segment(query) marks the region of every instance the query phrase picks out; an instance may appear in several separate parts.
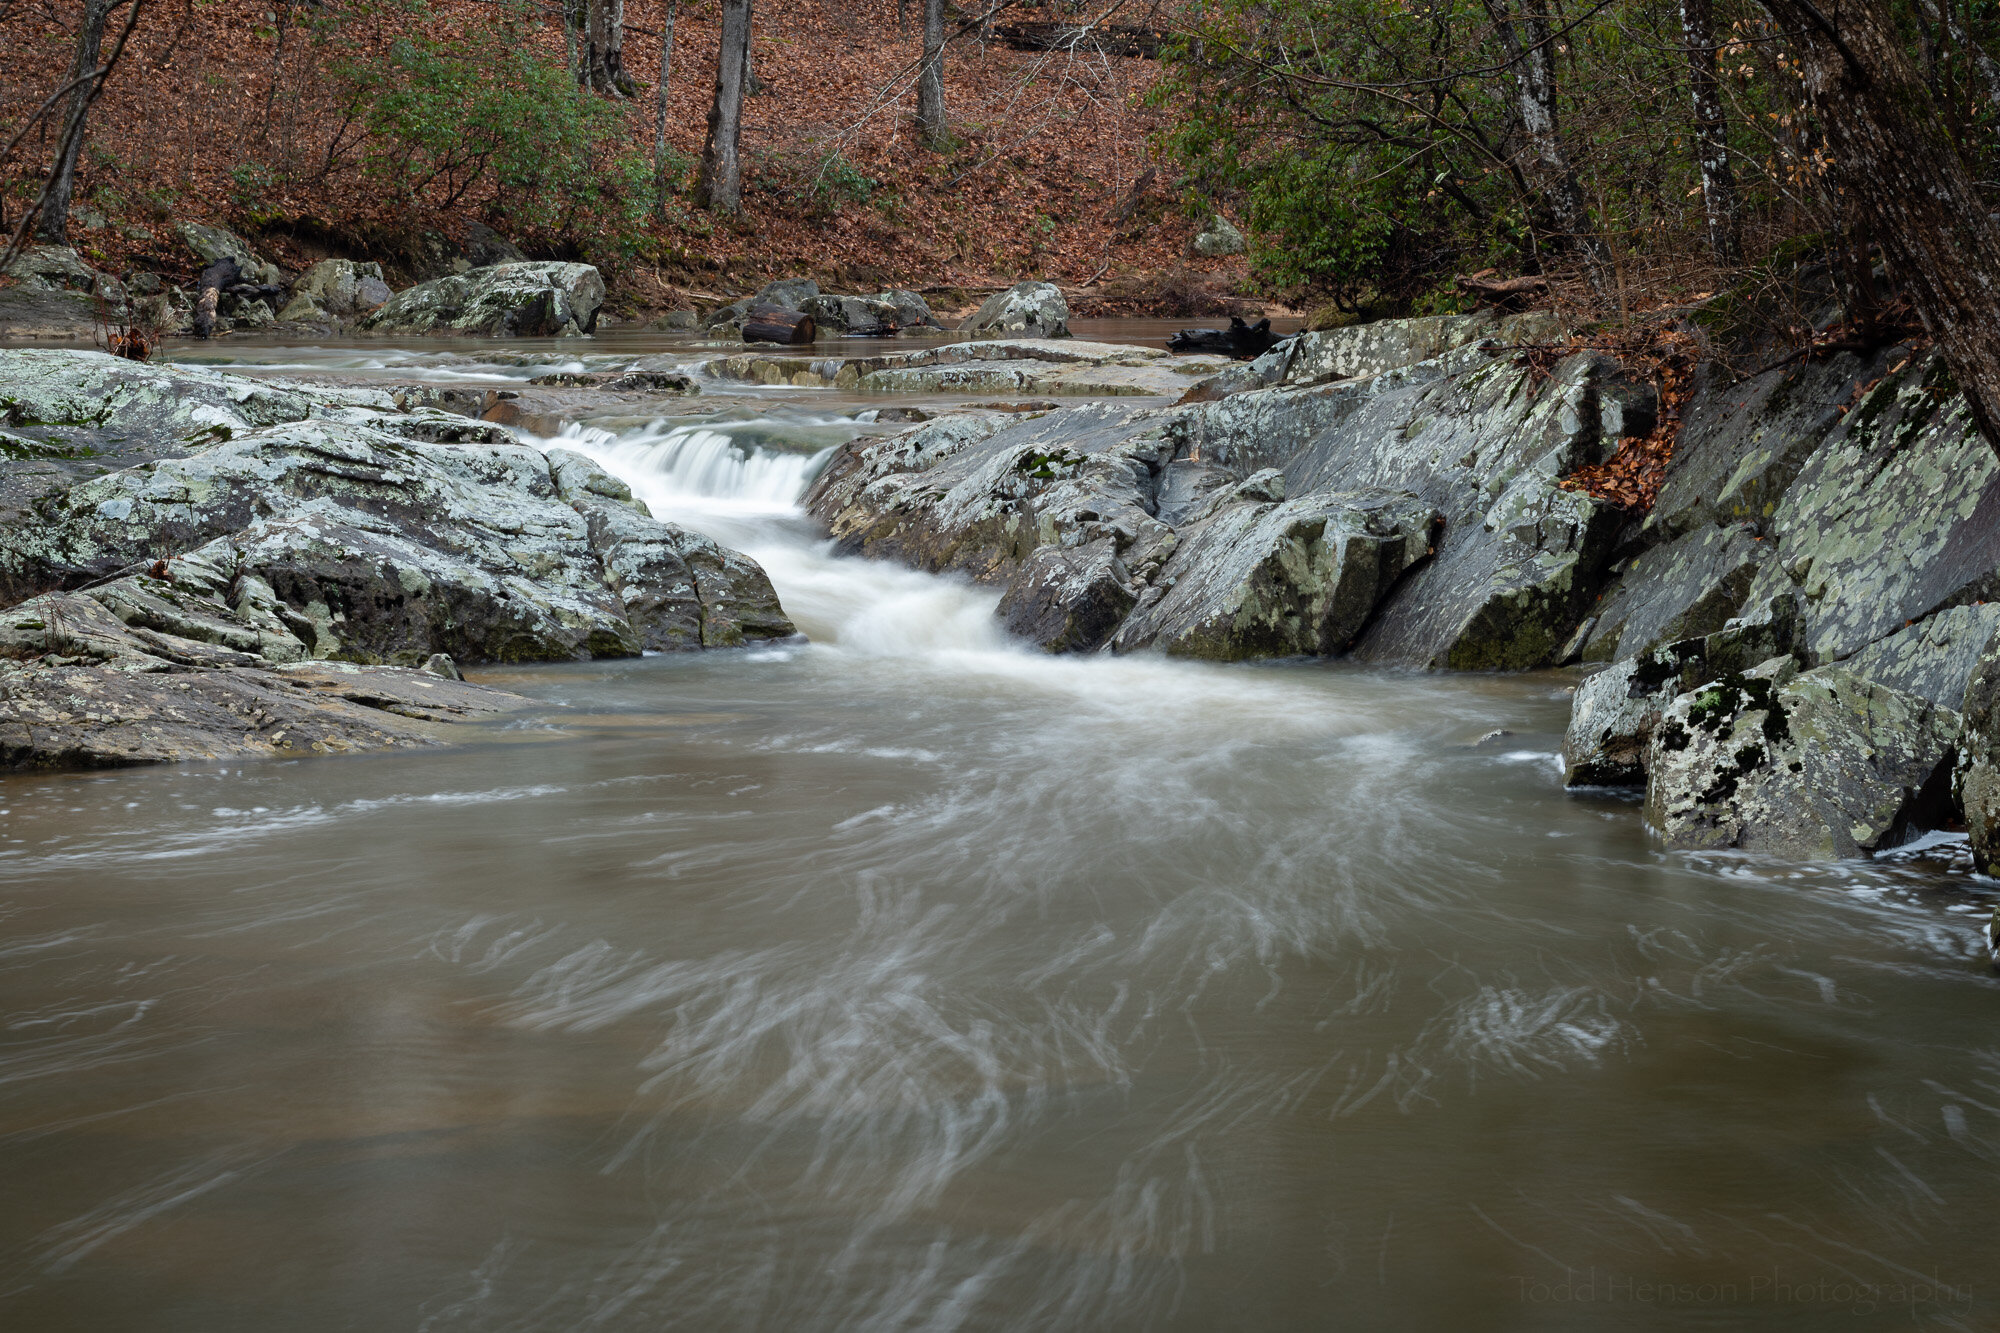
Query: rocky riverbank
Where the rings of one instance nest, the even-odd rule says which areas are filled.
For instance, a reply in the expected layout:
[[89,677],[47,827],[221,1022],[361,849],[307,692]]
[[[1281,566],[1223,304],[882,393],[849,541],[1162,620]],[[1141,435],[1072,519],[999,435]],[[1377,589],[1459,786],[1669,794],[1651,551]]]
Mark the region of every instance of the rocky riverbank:
[[1585,666],[1566,752],[1571,783],[1646,786],[1646,815],[1669,847],[1754,849],[1807,858],[1861,854],[1966,819],[1982,867],[2000,857],[2000,779],[1995,779],[1993,680],[2000,675],[2000,610],[1985,601],[2000,585],[2000,468],[1935,359],[1899,348],[1776,369],[1740,383],[1711,368],[1697,384],[1657,506],[1640,516],[1563,483],[1651,427],[1659,407],[1653,385],[1600,352],[1534,358],[1511,348],[1554,341],[1544,318],[1471,316],[1394,322],[1295,338],[1264,358],[1197,383],[1178,406],[1088,404],[1022,420],[955,416],[845,448],[807,499],[845,548],[999,586],[1009,628],[1053,651],[1152,651],[1224,661],[1311,653],[1388,666],[1477,670]]
[[274,384],[189,367],[142,365],[87,351],[0,351],[0,478],[0,765],[11,767],[135,762],[285,748],[348,749],[434,738],[437,722],[511,707],[509,697],[453,683],[455,664],[542,661],[733,647],[795,634],[761,568],[693,531],[653,520],[625,487],[578,453],[527,446],[502,427],[371,391]]

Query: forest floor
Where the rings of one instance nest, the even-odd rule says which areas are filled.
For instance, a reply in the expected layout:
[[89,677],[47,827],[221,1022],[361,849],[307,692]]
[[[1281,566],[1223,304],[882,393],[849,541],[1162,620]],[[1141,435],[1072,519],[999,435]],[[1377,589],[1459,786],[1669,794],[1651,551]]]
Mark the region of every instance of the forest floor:
[[[1278,308],[1254,287],[1244,258],[1191,259],[1188,244],[1209,210],[1149,148],[1165,114],[1144,102],[1160,73],[1153,59],[1098,51],[1039,53],[966,36],[948,46],[945,82],[954,143],[939,153],[919,147],[913,125],[917,24],[899,22],[898,0],[764,0],[755,11],[754,70],[763,88],[745,104],[745,212],[733,220],[694,211],[680,195],[663,219],[626,220],[617,247],[583,215],[558,230],[511,229],[497,192],[474,189],[444,208],[433,191],[415,202],[378,187],[340,87],[340,62],[385,58],[398,38],[417,31],[446,42],[492,20],[485,0],[435,0],[423,9],[266,8],[279,0],[220,0],[150,10],[96,111],[80,175],[71,239],[92,262],[117,273],[144,267],[184,281],[192,268],[171,230],[183,218],[233,227],[289,269],[329,256],[377,259],[406,281],[417,236],[427,230],[453,235],[483,219],[535,256],[591,259],[611,280],[610,308],[623,315],[732,297],[779,276],[813,276],[831,290],[922,289],[949,308],[1028,276],[1062,284],[1078,313],[1195,316]],[[690,165],[701,152],[719,34],[716,0],[681,0],[676,22],[665,130],[674,161]],[[627,0],[626,66],[642,87],[620,106],[626,122],[618,153],[651,159],[664,0]],[[0,118],[12,119],[45,96],[46,74],[67,62],[63,21],[25,35],[37,58],[12,61],[0,82]],[[13,211],[42,154],[30,136],[2,200]],[[562,29],[545,16],[531,38],[549,61],[563,59]]]

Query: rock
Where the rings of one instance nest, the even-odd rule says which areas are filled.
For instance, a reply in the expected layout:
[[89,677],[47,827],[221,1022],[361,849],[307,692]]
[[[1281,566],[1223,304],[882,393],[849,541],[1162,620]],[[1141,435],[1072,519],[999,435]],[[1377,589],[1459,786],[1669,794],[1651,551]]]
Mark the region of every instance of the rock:
[[[1603,456],[1598,391],[1617,367],[1590,354],[1569,358],[1547,382],[1479,347],[1467,347],[1446,357],[1359,380],[1308,388],[1247,391],[1219,401],[1167,408],[1074,407],[1016,424],[949,417],[890,440],[856,440],[836,455],[805,500],[844,548],[1007,587],[1009,613],[1028,616],[1034,636],[1074,644],[1096,637],[1115,582],[1136,598],[1110,645],[1228,656],[1353,651],[1365,661],[1485,669],[1546,665],[1567,649],[1594,600],[1623,520],[1617,511],[1557,485],[1576,466]],[[966,356],[1004,345],[1028,363],[1069,346],[1020,342],[930,349],[916,357],[868,361],[839,373],[864,389],[908,377],[936,390]],[[1108,537],[1129,581],[1093,557],[1085,578],[1070,557],[1043,556],[1043,548],[1078,552]]]
[[[139,425],[175,414],[156,395],[179,386],[192,401],[221,381],[246,403],[274,394],[274,417],[304,407],[314,415],[238,430],[217,421],[178,456],[87,480],[35,501],[35,521],[0,530],[0,580],[17,598],[45,589],[95,584],[89,595],[122,616],[277,662],[304,656],[415,666],[442,651],[461,661],[521,661],[632,654],[647,648],[710,647],[793,633],[760,569],[700,536],[635,513],[629,492],[580,454],[532,450],[493,426],[441,413],[379,414],[353,400],[298,404],[285,389],[174,367],[146,366],[129,371],[120,410]],[[0,366],[69,357],[73,381],[108,390],[97,354],[10,353]],[[669,608],[688,634],[660,630]],[[49,390],[55,375],[23,387]],[[625,516],[606,528],[605,511]]]
[[1838,664],[1858,676],[1923,698],[1946,708],[1960,709],[1973,674],[1982,661],[1996,632],[2000,632],[2000,603],[1950,608],[1876,642]]
[[754,295],[713,311],[703,322],[703,326],[719,336],[733,337],[739,335],[742,318],[755,309],[762,307],[800,312],[807,301],[820,295],[818,284],[812,279],[784,279],[767,284]]
[[528,262],[528,256],[512,243],[481,222],[474,220],[466,224],[465,233],[466,237],[462,251],[467,268],[490,267],[505,264]]
[[799,308],[800,313],[810,317],[821,335],[839,335],[843,333],[894,331],[901,327],[902,312],[891,302],[856,296],[820,295],[805,300]]
[[1059,288],[1047,282],[1024,281],[989,298],[976,313],[960,325],[960,331],[988,336],[1026,338],[1065,338],[1070,336],[1068,326],[1069,308]]
[[1109,638],[1136,600],[1129,574],[1117,556],[1115,541],[1106,538],[1075,548],[1044,546],[1032,553],[1009,583],[998,610],[1010,634],[1032,641],[1052,653],[1082,652],[1097,648]]
[[601,387],[611,391],[693,396],[700,394],[700,386],[690,375],[681,372],[638,369],[626,372],[606,380]]
[[7,276],[17,279],[21,286],[37,290],[71,292],[102,298],[110,303],[122,305],[126,295],[123,284],[111,275],[99,272],[84,262],[73,248],[53,246],[32,246],[24,249],[4,270]]
[[434,279],[397,293],[360,322],[360,331],[378,335],[568,336],[592,332],[605,292],[598,269],[581,263],[526,262],[492,266]]
[[1596,607],[1597,624],[1581,651],[1585,661],[1604,661],[1644,653],[1660,644],[1710,634],[1736,615],[1771,547],[1757,539],[1753,526],[1702,527],[1640,555]]
[[1726,677],[1676,699],[1652,735],[1645,816],[1669,848],[1696,850],[1735,848],[1798,860],[1848,858],[1896,844],[1920,827],[1940,827],[1950,814],[1950,775],[1960,716],[1925,699],[1865,680],[1839,667],[1824,667],[1779,684],[1792,660],[1779,659],[1777,680],[1759,671]]
[[368,313],[388,301],[393,294],[384,279],[380,264],[331,259],[314,264],[303,272],[293,286],[290,300],[278,313],[278,319],[290,322],[321,322],[345,320]]
[[452,680],[462,680],[463,677],[453,659],[447,654],[437,653],[428,658],[419,669],[424,673]]
[[46,594],[0,612],[0,770],[97,767],[183,760],[332,753],[447,741],[458,723],[528,706],[519,696],[461,683],[446,657],[449,679],[400,669],[319,662],[275,663],[203,637],[189,638],[157,627],[132,607],[132,596],[170,608],[174,628],[201,632],[231,624],[229,609],[175,593],[173,585],[152,581],[172,602],[141,589],[129,597],[66,593]]
[[278,286],[283,280],[282,271],[275,265],[259,256],[243,238],[227,230],[184,220],[176,225],[176,232],[205,268],[227,258],[236,263],[246,282]]
[[892,307],[896,314],[896,323],[904,330],[921,328],[932,329],[943,329],[922,295],[913,291],[901,289],[890,289],[875,294],[872,300]]
[[1712,523],[1767,522],[1805,461],[1841,419],[1841,409],[1854,401],[1855,393],[1908,353],[1888,353],[1866,360],[1847,354],[1770,371],[1739,384],[1729,383],[1727,368],[1711,363],[1698,369],[1669,468],[1646,524],[1649,531],[1663,537],[1677,536]]
[[929,346],[917,351],[836,360],[762,352],[715,358],[703,364],[702,372],[715,378],[773,385],[835,388],[865,394],[914,393],[1073,395],[1099,397],[1178,397],[1191,377],[1208,376],[1228,363],[1220,358],[1174,357],[1160,349],[1067,340],[1058,343],[1039,340],[985,340]]
[[1960,762],[1957,785],[1976,869],[1990,875],[2000,871],[2000,636],[1993,636],[1983,644],[1961,702],[1962,725]]
[[1281,476],[1273,472],[1249,479],[1220,514],[1201,524],[1174,551],[1155,584],[1163,591],[1135,614],[1120,631],[1114,645],[1120,652],[1152,646],[1173,655],[1223,660],[1341,653],[1348,647],[1394,582],[1428,555],[1438,515],[1415,495],[1393,492],[1320,494],[1284,502]]
[[693,310],[671,310],[651,323],[646,327],[655,331],[692,331],[702,326],[699,316]]
[[1190,242],[1190,252],[1196,256],[1207,258],[1241,254],[1247,249],[1247,243],[1242,233],[1220,214],[1213,214],[1204,228]]
[[1801,650],[1813,664],[1840,660],[1944,607],[2000,597],[2000,461],[1975,428],[1941,361],[1925,355],[1866,392],[1801,467],[1767,524],[1777,555],[1763,565],[1750,591],[1753,600],[1796,591],[1802,598]]

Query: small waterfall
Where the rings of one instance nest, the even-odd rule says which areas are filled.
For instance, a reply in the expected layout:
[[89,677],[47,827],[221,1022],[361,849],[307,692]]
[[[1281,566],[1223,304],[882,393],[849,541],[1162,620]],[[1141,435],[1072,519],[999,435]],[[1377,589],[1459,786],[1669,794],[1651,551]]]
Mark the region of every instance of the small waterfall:
[[795,514],[800,497],[831,449],[811,455],[738,446],[725,425],[669,425],[657,422],[622,435],[594,427],[571,425],[552,443],[582,451],[622,479],[662,518],[681,516],[693,526],[696,514]]

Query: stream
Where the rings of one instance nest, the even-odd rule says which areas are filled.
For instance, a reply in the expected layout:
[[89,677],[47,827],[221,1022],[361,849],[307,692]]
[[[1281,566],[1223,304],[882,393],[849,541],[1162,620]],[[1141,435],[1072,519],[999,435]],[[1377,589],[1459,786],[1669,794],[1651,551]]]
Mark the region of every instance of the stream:
[[[667,403],[655,417],[619,403],[562,429],[654,510],[756,557],[809,641],[745,651],[468,672],[539,701],[456,750],[0,779],[0,1328],[27,1330],[1314,1330],[2000,1328],[2000,989],[1979,934],[1995,895],[1947,834],[1854,864],[1660,852],[1626,796],[1564,793],[1558,751],[1575,675],[1445,676],[1302,662],[1212,666],[1145,657],[1051,658],[1007,642],[987,589],[833,553],[795,502],[828,450],[864,431],[883,399],[750,386]],[[711,355],[663,336],[611,334],[583,344],[213,344],[183,360],[364,383],[485,382]],[[1153,339],[1139,324],[1080,332]]]

